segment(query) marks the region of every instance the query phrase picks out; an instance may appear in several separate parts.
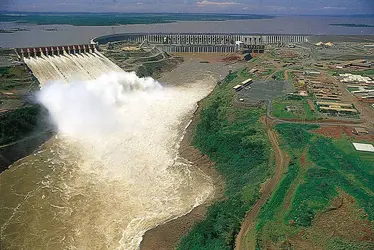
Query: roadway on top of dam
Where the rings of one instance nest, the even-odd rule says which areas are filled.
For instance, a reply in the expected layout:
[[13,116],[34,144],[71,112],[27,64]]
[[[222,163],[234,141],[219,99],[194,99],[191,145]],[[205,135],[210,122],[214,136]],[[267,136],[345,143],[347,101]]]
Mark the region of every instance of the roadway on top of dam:
[[370,27],[361,27],[357,28],[334,26],[328,25],[334,23],[354,23],[374,25],[374,19],[369,18],[329,17],[318,17],[302,16],[284,17],[269,19],[240,20],[222,21],[203,21],[195,22],[191,21],[159,24],[142,24],[111,26],[90,26],[50,25],[38,25],[9,22],[4,22],[0,23],[0,29],[9,30],[13,28],[19,28],[28,29],[25,31],[19,31],[12,33],[0,33],[0,47],[10,48],[65,45],[82,44],[86,43],[91,39],[95,37],[117,33],[217,33],[258,34],[286,34],[305,35],[309,34],[320,35],[374,35],[374,28]]

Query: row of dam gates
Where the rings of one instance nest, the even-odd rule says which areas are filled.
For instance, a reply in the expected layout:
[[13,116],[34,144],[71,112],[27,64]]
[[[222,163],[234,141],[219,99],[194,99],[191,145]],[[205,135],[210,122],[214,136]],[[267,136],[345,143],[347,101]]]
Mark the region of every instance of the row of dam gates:
[[44,47],[22,48],[17,48],[16,51],[20,59],[35,57],[69,54],[94,53],[98,47],[96,46],[110,43],[125,42],[143,43],[146,42],[166,52],[173,53],[233,53],[242,48],[246,49],[254,53],[263,53],[266,45],[276,44],[297,43],[301,43],[308,42],[308,36],[304,35],[254,35],[232,34],[147,34],[141,33],[137,34],[131,33],[122,33],[98,37],[91,40],[91,44],[77,45],[51,46]]
[[308,36],[304,35],[255,35],[233,34],[145,34],[123,33],[104,36],[92,39],[91,43],[102,44],[121,42],[133,42],[140,43],[147,42],[157,47],[166,52],[205,53],[232,53],[236,51],[241,47],[255,53],[263,53],[266,45],[274,44],[299,43],[308,42]]

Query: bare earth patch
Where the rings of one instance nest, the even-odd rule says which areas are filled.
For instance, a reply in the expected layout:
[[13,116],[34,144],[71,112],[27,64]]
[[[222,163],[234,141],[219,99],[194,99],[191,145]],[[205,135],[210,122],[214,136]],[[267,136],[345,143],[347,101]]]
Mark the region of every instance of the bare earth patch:
[[356,205],[354,198],[343,192],[341,190],[339,196],[335,198],[327,209],[315,217],[312,227],[305,230],[296,237],[288,240],[288,242],[296,249],[339,249],[335,247],[334,240],[342,240],[348,243],[353,243],[354,249],[374,249],[372,248],[366,248],[371,246],[374,247],[374,236],[371,222],[368,219],[367,215]]

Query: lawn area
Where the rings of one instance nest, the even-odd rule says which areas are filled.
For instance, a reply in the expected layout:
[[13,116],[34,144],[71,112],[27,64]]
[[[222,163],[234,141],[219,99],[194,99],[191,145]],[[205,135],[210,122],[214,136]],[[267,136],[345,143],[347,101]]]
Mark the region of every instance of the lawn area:
[[285,80],[284,75],[285,70],[280,70],[282,71],[279,71],[273,75],[273,79],[278,81],[282,81]]
[[359,90],[359,88],[357,87],[347,87],[347,90],[350,92]]
[[274,70],[272,68],[268,68],[270,69],[267,69],[267,71],[262,73],[261,76],[267,76],[273,73]]
[[[290,164],[277,189],[262,208],[256,222],[256,235],[257,249],[306,249],[310,246],[318,246],[318,249],[371,249],[374,245],[374,238],[372,234],[374,215],[374,176],[373,172],[374,160],[374,154],[356,152],[353,148],[351,138],[332,139],[309,132],[315,125],[285,124],[277,124],[276,129],[280,135],[282,149],[290,156]],[[335,202],[340,199],[350,200],[349,205],[344,205],[344,211],[334,208]],[[354,235],[349,231],[350,224],[360,224],[362,228],[357,227]],[[367,235],[368,241],[362,241],[363,235]],[[325,218],[322,224],[320,218]],[[337,223],[335,216],[340,219]],[[344,216],[339,215],[344,212]],[[329,212],[329,216],[324,215]]]
[[235,103],[236,95],[232,87],[246,79],[241,71],[230,74],[219,84],[211,94],[200,103],[201,110],[199,122],[196,126],[193,141],[193,145],[215,162],[216,168],[225,180],[225,198],[214,203],[208,210],[205,220],[199,223],[182,239],[178,249],[194,250],[207,249],[232,249],[236,236],[239,232],[241,223],[246,213],[255,203],[259,197],[260,184],[272,175],[274,168],[274,161],[269,161],[270,149],[270,143],[267,136],[265,125],[258,120],[265,114],[265,107],[238,107]]
[[[291,99],[288,97],[281,97],[274,100],[273,99],[272,106],[272,113],[271,111],[272,116],[283,119],[300,119],[313,120],[318,119],[318,114],[312,111],[308,103],[308,99],[306,98],[301,97],[299,100]],[[288,106],[295,108],[295,110],[289,111],[288,112],[286,108]]]

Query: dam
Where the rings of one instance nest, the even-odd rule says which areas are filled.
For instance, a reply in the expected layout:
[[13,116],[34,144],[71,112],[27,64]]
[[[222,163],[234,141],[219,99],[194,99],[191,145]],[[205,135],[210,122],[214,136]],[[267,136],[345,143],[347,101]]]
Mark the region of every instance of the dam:
[[[33,153],[16,162],[0,175],[1,189],[0,224],[1,246],[5,249],[118,249],[137,250],[144,232],[171,219],[184,215],[210,197],[214,190],[212,179],[191,163],[179,155],[179,145],[184,129],[189,122],[199,101],[210,93],[222,74],[227,74],[229,67],[217,67],[217,71],[212,73],[213,65],[202,65],[198,62],[185,64],[186,68],[173,71],[171,78],[162,79],[163,85],[149,77],[139,79],[134,72],[125,72],[97,50],[95,45],[54,46],[16,49],[18,56],[40,82],[41,89],[34,98],[46,108],[56,129],[56,134]],[[191,64],[196,67],[191,71]]]
[[242,34],[181,34],[161,33],[157,34],[127,33],[121,33],[98,37],[91,40],[91,42],[100,45],[116,42],[127,42],[140,43],[147,42],[157,47],[166,52],[173,53],[234,53],[240,49],[244,49],[252,53],[263,53],[266,45],[283,45],[289,43],[301,43],[308,42],[308,35],[264,35]]
[[28,67],[33,73],[41,85],[43,85],[50,81],[61,81],[65,83],[75,82],[79,81],[96,80],[104,74],[111,72],[123,72],[123,70],[103,55],[96,49],[95,45],[89,44],[85,45],[60,46],[33,48],[23,48],[15,49],[20,59],[23,60]]

